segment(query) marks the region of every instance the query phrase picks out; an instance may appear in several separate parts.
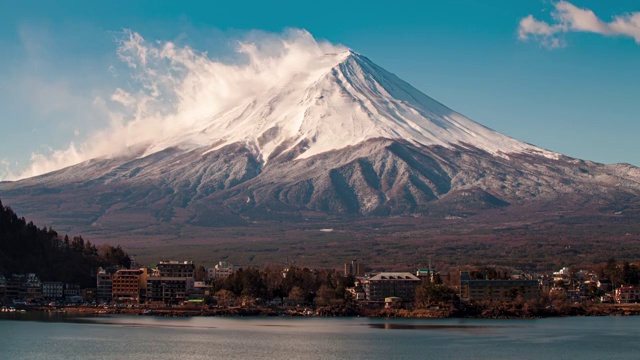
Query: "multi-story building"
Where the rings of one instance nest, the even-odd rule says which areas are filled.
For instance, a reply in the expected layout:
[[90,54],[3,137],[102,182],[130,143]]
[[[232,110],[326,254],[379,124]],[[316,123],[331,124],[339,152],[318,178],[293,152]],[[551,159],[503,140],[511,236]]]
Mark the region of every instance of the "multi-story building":
[[568,285],[570,273],[571,273],[570,269],[568,267],[564,267],[559,270],[555,272],[553,272],[553,275],[554,285],[558,285],[562,283],[566,285]]
[[37,302],[42,300],[42,285],[38,277],[34,274],[13,274],[5,278],[0,279],[0,299],[4,299],[4,301],[10,301],[17,300],[29,302]]
[[616,303],[623,304],[635,303],[640,302],[640,288],[632,286],[623,286],[615,289],[615,294],[614,296]]
[[64,291],[64,295],[65,299],[69,299],[73,297],[77,297],[80,296],[80,286],[77,284],[65,284]]
[[42,284],[39,278],[35,274],[31,273],[24,278],[24,280],[21,285],[20,292],[20,297],[24,300],[28,302],[38,302],[43,300],[42,289]]
[[206,282],[202,281],[195,281],[193,285],[193,287],[189,293],[189,299],[191,300],[195,299],[199,300],[204,299],[205,296],[210,295],[210,288],[208,284]]
[[160,261],[157,266],[158,276],[163,277],[172,277],[193,278],[195,271],[195,264],[191,261]]
[[24,288],[25,293],[24,294],[23,299],[28,302],[31,303],[35,303],[40,302],[43,300],[42,289],[41,285],[29,284],[27,284]]
[[344,272],[345,276],[353,275],[354,276],[360,276],[360,277],[364,276],[365,272],[365,264],[361,263],[358,262],[357,259],[353,259],[350,263],[345,263],[344,266]]
[[81,290],[80,295],[84,300],[86,302],[92,302],[96,300],[96,295],[97,291],[96,288],[86,288]]
[[233,274],[238,269],[234,265],[225,261],[221,261],[213,267],[207,270],[207,274],[209,279],[223,279],[227,278]]
[[415,290],[421,282],[419,278],[412,274],[407,272],[383,272],[369,278],[362,279],[362,283],[367,301],[380,302],[384,302],[385,298],[390,297],[398,297],[405,301],[413,301],[415,298]]
[[194,287],[194,282],[195,266],[192,261],[160,261],[153,275],[146,279],[146,301],[151,303],[155,302],[170,303],[178,303],[184,301],[189,300],[189,296]]
[[175,303],[179,303],[183,301],[189,300],[189,295],[194,286],[194,281],[193,277],[173,277],[153,276],[146,279],[146,301],[152,303],[161,302],[165,304]]
[[0,274],[0,303],[6,297],[7,279],[6,280],[5,276]]
[[502,301],[515,299],[517,296],[521,296],[524,300],[539,299],[539,284],[538,280],[500,280],[470,279],[470,272],[460,272],[460,298],[464,300],[498,300]]
[[6,286],[5,295],[6,299],[10,301],[18,299],[21,299],[21,289],[22,285],[25,280],[25,276],[21,274],[13,274],[6,279]]
[[144,295],[143,290],[146,290],[147,280],[148,274],[146,269],[122,269],[117,271],[112,277],[112,299],[118,302],[140,302],[142,294]]
[[110,302],[112,298],[112,275],[107,272],[106,270],[101,268],[98,273],[96,279],[96,295],[97,301]]
[[42,292],[44,299],[49,300],[60,300],[64,298],[64,284],[61,282],[42,282]]

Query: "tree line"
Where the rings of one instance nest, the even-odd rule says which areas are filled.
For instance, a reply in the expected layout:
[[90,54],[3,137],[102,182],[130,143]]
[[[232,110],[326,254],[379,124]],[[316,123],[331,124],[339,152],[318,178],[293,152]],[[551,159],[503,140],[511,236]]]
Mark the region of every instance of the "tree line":
[[299,303],[309,303],[330,304],[336,302],[342,302],[350,300],[350,295],[346,288],[354,286],[355,279],[352,275],[346,276],[335,270],[314,270],[292,266],[288,267],[277,265],[269,265],[262,269],[250,268],[240,269],[225,279],[214,279],[211,283],[215,301],[224,305],[234,300],[240,300],[251,303],[258,299],[268,300],[290,298]]
[[599,277],[610,280],[613,284],[621,284],[634,286],[638,286],[640,283],[640,267],[635,264],[630,264],[628,260],[623,260],[622,262],[618,262],[615,258],[610,258],[604,266],[598,267],[597,272]]
[[0,274],[36,273],[42,281],[59,281],[78,284],[84,287],[90,287],[95,285],[95,278],[98,267],[118,266],[128,268],[131,264],[131,260],[128,254],[119,246],[115,247],[107,244],[96,246],[89,241],[85,241],[80,235],[70,238],[66,235],[62,237],[53,229],[45,227],[41,228],[19,216],[9,206],[4,206],[0,200]]

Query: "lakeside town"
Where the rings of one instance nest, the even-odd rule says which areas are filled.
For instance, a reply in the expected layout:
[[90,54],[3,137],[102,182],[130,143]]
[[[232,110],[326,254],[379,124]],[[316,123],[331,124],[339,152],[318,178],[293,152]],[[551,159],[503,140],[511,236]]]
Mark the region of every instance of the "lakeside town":
[[313,269],[274,264],[259,268],[238,266],[224,260],[210,267],[198,266],[192,261],[162,260],[154,267],[120,267],[98,268],[95,274],[95,286],[87,287],[59,281],[41,281],[38,273],[0,275],[0,297],[3,312],[24,311],[41,311],[99,313],[129,313],[176,316],[201,315],[227,315],[384,316],[422,317],[536,317],[570,315],[640,315],[640,288],[640,264],[610,260],[604,265],[592,270],[564,267],[548,274],[530,274],[510,268],[462,266],[454,272],[442,273],[431,267],[406,271],[374,271],[356,259],[344,264],[344,269]]
[[433,266],[428,255],[422,255],[415,268],[405,265],[395,265],[391,268],[384,268],[389,259],[373,256],[368,258],[369,264],[350,257],[344,267],[312,268],[295,263],[266,263],[262,267],[233,265],[227,257],[203,264],[196,264],[188,259],[161,260],[155,265],[139,264],[121,247],[105,243],[97,245],[79,236],[60,235],[51,227],[40,228],[0,203],[0,305],[3,312],[41,312],[94,314],[109,313],[124,313],[171,316],[212,315],[216,316],[275,315],[399,317],[437,317],[519,318],[576,315],[640,315],[640,264],[614,260],[601,253],[597,261],[584,262],[579,267],[578,257],[565,259],[569,267],[561,267],[565,261],[558,262],[555,271],[537,266],[521,269],[506,265],[492,265],[488,259],[455,265],[448,259]]

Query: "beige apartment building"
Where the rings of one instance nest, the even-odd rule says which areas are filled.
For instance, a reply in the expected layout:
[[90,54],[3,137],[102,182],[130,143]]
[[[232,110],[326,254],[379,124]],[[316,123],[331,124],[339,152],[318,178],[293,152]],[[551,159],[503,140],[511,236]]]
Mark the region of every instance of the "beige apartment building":
[[136,303],[140,302],[146,291],[147,284],[148,272],[146,269],[123,269],[118,271],[111,277],[112,293],[112,298],[117,302],[125,302]]

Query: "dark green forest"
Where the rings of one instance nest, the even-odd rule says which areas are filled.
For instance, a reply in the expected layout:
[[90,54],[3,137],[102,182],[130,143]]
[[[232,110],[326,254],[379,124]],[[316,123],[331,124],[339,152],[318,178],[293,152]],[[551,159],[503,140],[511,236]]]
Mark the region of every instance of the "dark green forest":
[[78,236],[70,239],[67,235],[61,236],[53,229],[45,227],[41,228],[19,216],[9,207],[3,205],[0,200],[0,274],[36,273],[42,281],[59,281],[78,284],[84,287],[95,286],[95,277],[98,267],[120,266],[127,268],[131,265],[130,256],[119,246],[113,246],[105,244],[98,247]]
[[328,304],[336,300],[342,301],[351,298],[346,289],[353,286],[355,278],[351,275],[345,276],[334,270],[314,270],[292,266],[286,268],[280,265],[272,264],[262,269],[251,268],[241,269],[225,279],[214,279],[211,284],[213,292],[218,295],[226,293],[225,298],[236,298],[253,299],[257,298],[266,299],[283,298],[287,297],[296,299],[300,302],[311,303],[317,296],[319,304]]

